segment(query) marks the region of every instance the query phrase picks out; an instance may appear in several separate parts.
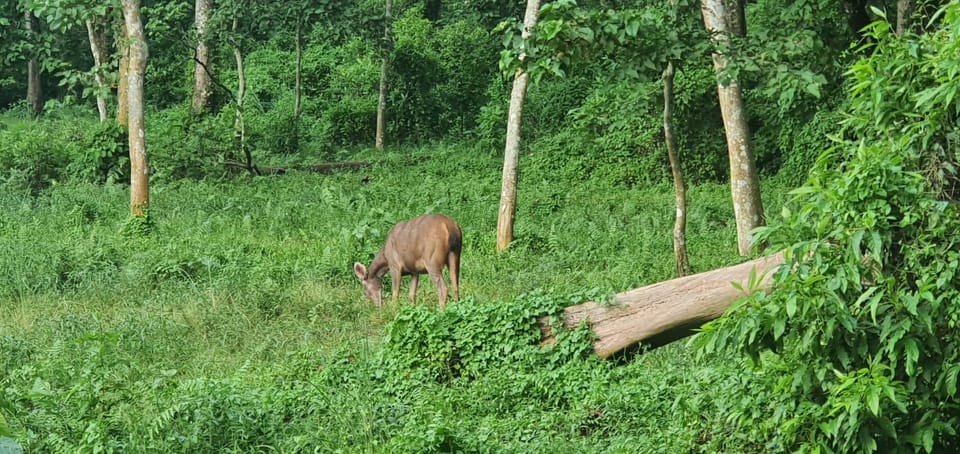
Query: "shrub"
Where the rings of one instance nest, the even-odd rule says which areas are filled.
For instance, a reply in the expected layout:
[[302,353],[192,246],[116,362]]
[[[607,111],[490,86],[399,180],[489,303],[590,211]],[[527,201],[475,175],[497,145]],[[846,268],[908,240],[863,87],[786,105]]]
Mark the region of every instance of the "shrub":
[[886,20],[873,23],[868,31],[878,45],[852,69],[849,116],[842,127],[844,140],[818,160],[810,178],[785,211],[782,223],[760,231],[759,238],[770,242],[771,250],[786,250],[787,264],[775,274],[775,292],[756,295],[731,310],[729,315],[707,326],[699,342],[708,352],[723,349],[747,353],[756,373],[718,394],[730,397],[731,418],[741,431],[776,451],[875,452],[956,452],[960,402],[957,385],[960,374],[960,339],[955,334],[960,315],[960,245],[956,233],[960,227],[955,181],[957,162],[957,57],[960,53],[960,2],[951,2],[942,12],[941,29],[919,36],[895,37]]
[[124,182],[129,180],[130,173],[128,143],[126,129],[114,121],[105,121],[87,129],[78,148],[78,154],[73,156],[66,170],[67,174],[85,181],[99,183],[118,181]]
[[78,144],[81,134],[81,127],[64,124],[44,124],[38,128],[38,123],[28,121],[17,124],[8,129],[0,130],[0,168],[4,182],[12,188],[18,188],[37,193],[51,185],[67,177],[66,169],[71,157],[81,154]]
[[242,159],[239,153],[233,125],[234,113],[232,109],[226,109],[215,115],[197,117],[193,115],[188,104],[150,114],[150,126],[147,130],[147,142],[152,181],[159,182],[188,178],[199,178],[222,173],[222,162],[229,159],[236,160]]

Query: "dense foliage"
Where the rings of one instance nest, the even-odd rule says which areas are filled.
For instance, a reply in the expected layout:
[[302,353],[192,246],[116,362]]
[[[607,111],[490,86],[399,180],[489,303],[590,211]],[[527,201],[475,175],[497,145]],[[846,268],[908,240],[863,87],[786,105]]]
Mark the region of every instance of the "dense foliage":
[[[132,236],[124,231],[125,187],[62,181],[35,194],[9,186],[0,194],[0,290],[3,315],[0,319],[0,409],[15,435],[30,452],[96,450],[193,452],[252,451],[267,446],[280,450],[431,452],[450,450],[534,452],[649,449],[712,450],[727,428],[708,396],[713,382],[735,373],[724,359],[697,360],[683,345],[666,347],[620,365],[591,357],[588,331],[570,331],[550,348],[540,349],[538,319],[566,305],[670,277],[671,195],[665,187],[628,187],[612,175],[597,174],[572,192],[563,177],[539,170],[529,182],[530,196],[521,196],[518,240],[507,254],[493,253],[493,214],[484,200],[495,200],[500,157],[453,147],[432,147],[382,155],[377,167],[327,176],[295,171],[282,176],[172,183],[159,186],[152,234]],[[365,300],[350,268],[354,260],[370,260],[393,222],[420,213],[429,200],[429,210],[451,213],[464,226],[463,291],[467,299],[438,312],[432,285],[421,282],[421,306],[379,309]],[[700,269],[714,268],[735,262],[729,243],[733,228],[724,184],[691,188],[690,260]],[[426,194],[412,199],[397,187],[419,187]],[[770,185],[768,204],[776,206],[782,190]]]
[[956,388],[960,374],[960,339],[956,334],[960,308],[960,246],[956,233],[960,226],[957,185],[958,72],[960,4],[954,2],[944,10],[939,31],[896,38],[888,24],[877,22],[869,30],[872,54],[852,67],[850,111],[834,147],[820,157],[810,178],[784,210],[782,221],[762,233],[774,249],[786,249],[789,265],[776,274],[777,291],[748,300],[726,318],[712,325],[701,341],[711,352],[727,348],[748,353],[757,374],[726,391],[735,395],[732,417],[749,437],[774,449],[847,452],[900,451],[951,452],[957,450],[957,427],[960,422],[960,399]]
[[[129,165],[125,128],[94,118],[94,73],[105,75],[111,110],[119,61],[116,4],[81,0],[17,0],[0,8],[0,295],[0,452],[15,438],[30,452],[783,452],[952,452],[958,450],[960,351],[956,334],[960,261],[957,159],[960,64],[960,2],[918,2],[901,36],[894,33],[896,1],[762,0],[747,2],[748,34],[735,40],[737,60],[730,66],[742,84],[768,212],[783,212],[758,234],[771,251],[786,250],[788,265],[775,272],[775,291],[742,301],[691,343],[676,343],[638,355],[600,361],[591,352],[592,334],[584,327],[558,333],[555,344],[540,346],[541,322],[554,323],[562,307],[672,277],[670,228],[675,214],[663,141],[659,75],[667,61],[677,65],[675,127],[688,183],[687,244],[695,271],[735,264],[727,160],[709,44],[696,1],[545,1],[537,34],[520,39],[521,1],[396,0],[389,23],[379,0],[217,1],[209,23],[214,89],[206,110],[193,113],[193,3],[185,0],[144,1],[149,53],[146,132],[153,195],[149,224],[134,224],[125,219]],[[392,224],[423,212],[448,212],[464,226],[463,301],[440,311],[431,305],[376,308],[364,300],[349,265],[373,257]],[[522,55],[534,79],[526,103],[516,237],[507,253],[493,254],[494,229],[510,79]],[[276,173],[239,177],[230,164],[241,159],[238,54],[245,64],[244,137],[255,164]],[[387,152],[372,151],[381,67],[388,60]],[[85,26],[89,19],[105,29],[114,50],[101,68],[92,65]],[[26,102],[26,61],[38,60],[45,103],[39,115]],[[307,170],[319,161],[364,161],[329,176]],[[436,291],[424,281],[419,301],[433,301]],[[23,27],[25,12],[38,16],[38,29]],[[303,99],[295,92],[298,67]]]
[[[207,39],[213,51],[214,91],[208,115],[197,117],[189,112],[193,73],[192,2],[174,1],[147,2],[143,11],[150,48],[146,96],[153,109],[148,111],[152,161],[161,177],[216,176],[222,161],[240,158],[234,122],[238,82],[234,50],[242,50],[246,80],[244,117],[254,162],[262,163],[302,153],[333,155],[338,149],[370,143],[374,134],[381,59],[386,54],[392,70],[388,75],[387,142],[414,144],[437,140],[479,139],[493,151],[502,148],[509,85],[496,64],[503,45],[514,38],[493,30],[497,22],[518,20],[523,5],[497,2],[395,1],[390,46],[382,42],[383,3],[370,0],[354,3],[307,0],[288,5],[259,2],[220,1],[212,12]],[[728,170],[714,82],[697,1],[629,3],[614,11],[604,2],[556,2],[545,5],[544,28],[553,41],[577,42],[587,36],[612,50],[602,58],[572,58],[588,51],[570,52],[558,62],[543,60],[551,69],[563,69],[564,79],[543,78],[531,88],[524,123],[525,144],[547,152],[567,173],[590,172],[576,158],[631,164],[623,178],[659,182],[669,176],[657,119],[662,105],[655,84],[666,57],[678,62],[676,122],[687,175],[691,182],[723,181]],[[747,9],[751,26],[739,71],[748,74],[748,107],[761,170],[771,176],[786,164],[797,184],[822,148],[820,135],[832,124],[840,100],[841,70],[850,60],[844,53],[854,36],[836,2],[807,0],[783,9],[778,1],[764,0]],[[39,55],[48,113],[54,113],[60,105],[93,107],[93,71],[116,81],[117,55],[102,68],[94,68],[84,42],[86,17],[108,22],[118,10],[67,0],[37,0],[11,6],[0,42],[10,63],[0,68],[0,105],[26,109],[21,100],[26,89],[23,68],[26,57]],[[295,116],[296,28],[302,35],[302,114]],[[13,29],[22,19],[18,12],[29,6],[40,16],[41,29],[31,37]],[[604,29],[612,27],[609,34],[565,31],[558,23],[577,24]],[[108,37],[115,41],[118,31],[110,29]]]

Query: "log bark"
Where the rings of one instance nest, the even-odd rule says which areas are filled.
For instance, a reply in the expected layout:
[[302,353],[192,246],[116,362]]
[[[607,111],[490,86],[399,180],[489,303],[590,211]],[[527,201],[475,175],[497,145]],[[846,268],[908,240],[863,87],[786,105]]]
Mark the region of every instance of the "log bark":
[[[370,161],[364,160],[360,161],[331,162],[303,165],[297,165],[286,167],[262,166],[256,166],[256,174],[263,175],[283,175],[290,171],[306,171],[324,174],[331,174],[337,171],[344,170],[354,170],[366,167],[370,165]],[[224,168],[229,171],[249,171],[247,164],[241,162],[228,160],[223,162]]]
[[[720,316],[738,299],[748,295],[750,278],[754,274],[763,277],[756,289],[767,290],[771,288],[773,271],[784,262],[783,253],[778,254],[715,270],[696,274],[658,283],[617,294],[613,305],[602,305],[595,302],[589,302],[569,307],[564,310],[562,323],[565,328],[572,329],[585,320],[598,339],[594,342],[594,350],[599,357],[605,358],[643,342],[648,343],[655,339],[659,345],[692,334],[692,329]],[[540,325],[543,335],[543,344],[551,343],[553,338],[548,321],[542,318]],[[740,288],[734,287],[733,282],[739,283]]]

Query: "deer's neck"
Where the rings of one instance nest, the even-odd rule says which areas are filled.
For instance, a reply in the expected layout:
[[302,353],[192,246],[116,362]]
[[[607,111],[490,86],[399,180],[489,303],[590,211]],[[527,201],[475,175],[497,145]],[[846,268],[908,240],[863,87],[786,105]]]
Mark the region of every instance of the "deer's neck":
[[368,276],[376,277],[381,278],[385,275],[389,268],[388,263],[383,251],[380,251],[375,257],[373,261],[368,269]]

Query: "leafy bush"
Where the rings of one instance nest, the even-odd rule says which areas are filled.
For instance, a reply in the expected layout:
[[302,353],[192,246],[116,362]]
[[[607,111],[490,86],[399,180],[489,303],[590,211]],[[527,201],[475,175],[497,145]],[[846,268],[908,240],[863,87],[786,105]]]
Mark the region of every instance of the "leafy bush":
[[486,90],[490,80],[496,76],[495,66],[488,63],[496,57],[496,40],[474,19],[465,18],[436,25],[423,17],[417,7],[407,10],[395,20],[393,25],[395,45],[392,55],[390,82],[390,96],[387,107],[389,117],[388,134],[398,139],[419,142],[463,133],[474,128],[480,107],[487,101]]
[[957,450],[957,428],[960,412],[957,384],[960,373],[960,339],[955,334],[960,314],[960,244],[955,233],[960,227],[955,178],[958,158],[956,141],[960,43],[960,2],[951,2],[944,10],[942,28],[921,36],[895,37],[886,21],[874,22],[869,31],[877,46],[851,69],[850,115],[841,137],[849,137],[819,159],[810,178],[784,212],[783,223],[763,230],[758,237],[769,241],[772,250],[785,249],[788,264],[775,273],[775,292],[754,296],[708,327],[700,343],[707,351],[732,350],[747,353],[756,373],[719,394],[734,397],[730,412],[739,430],[775,449],[844,452],[951,452]]
[[381,66],[379,58],[371,45],[355,38],[344,46],[323,54],[306,53],[304,57],[318,58],[322,61],[309,63],[311,72],[326,75],[316,83],[322,88],[321,102],[314,106],[310,112],[318,115],[319,119],[310,134],[315,140],[333,145],[367,143],[375,134],[377,92]]
[[241,160],[233,125],[234,119],[234,110],[226,109],[215,115],[197,117],[192,114],[190,106],[184,105],[150,114],[149,120],[151,127],[147,128],[146,137],[152,181],[159,182],[190,178],[199,178],[222,173],[222,161],[231,159]]
[[389,328],[384,353],[390,378],[414,379],[444,382],[459,379],[470,381],[484,375],[489,371],[504,367],[517,367],[526,371],[556,367],[570,359],[585,358],[592,352],[590,330],[584,329],[571,336],[561,333],[557,344],[543,350],[538,347],[541,336],[538,326],[538,317],[557,315],[565,306],[601,297],[596,294],[563,298],[552,298],[540,291],[517,298],[516,302],[485,304],[469,300],[441,312],[418,308],[402,309]]
[[77,144],[81,129],[75,126],[62,125],[52,128],[35,128],[33,122],[26,121],[0,131],[0,168],[3,172],[2,177],[6,185],[36,193],[67,177],[66,169],[71,157],[82,153]]
[[72,157],[71,161],[66,170],[67,174],[79,178],[84,181],[99,183],[114,181],[130,181],[129,156],[127,136],[125,128],[112,121],[105,121],[87,130],[78,148],[79,153]]

